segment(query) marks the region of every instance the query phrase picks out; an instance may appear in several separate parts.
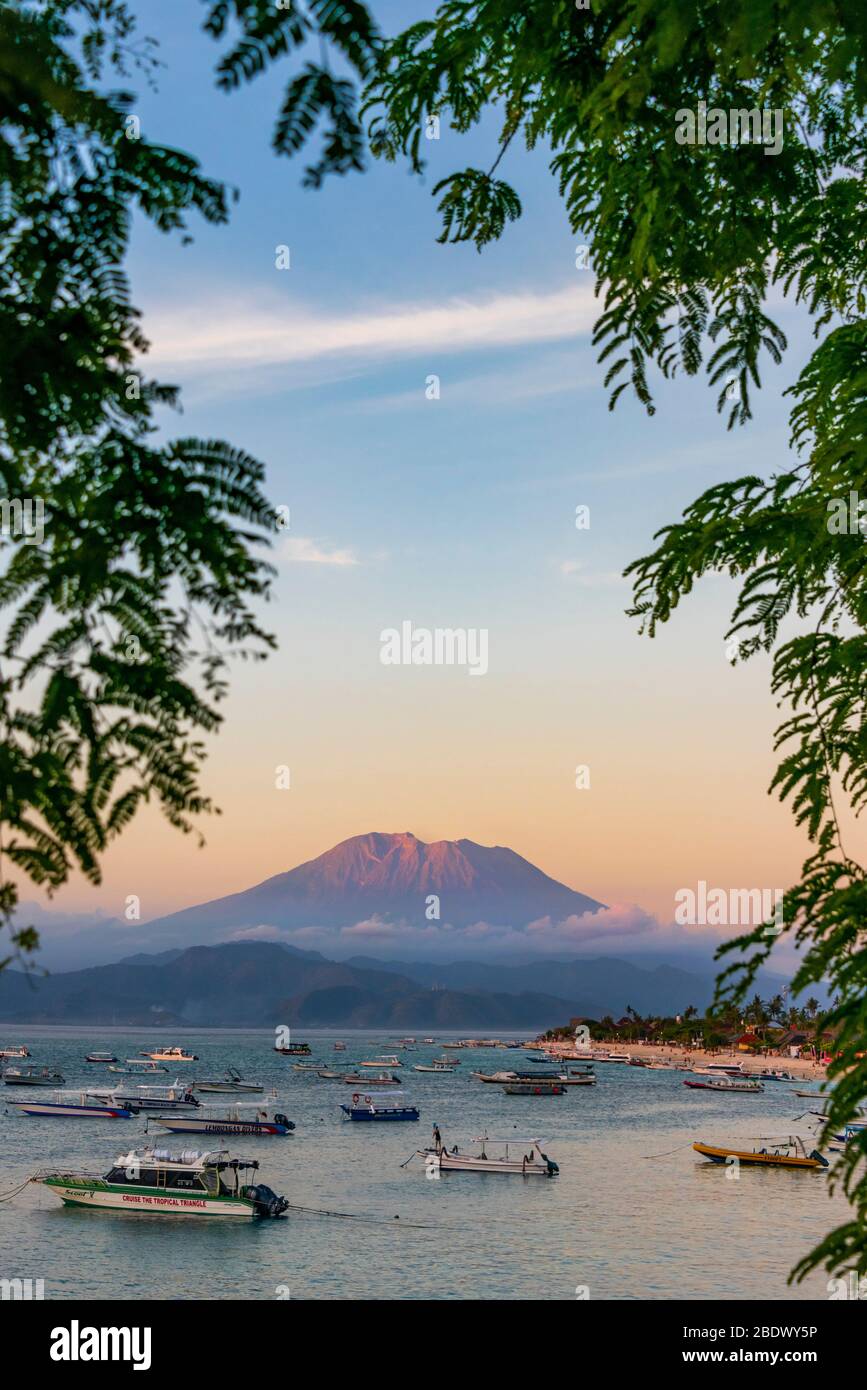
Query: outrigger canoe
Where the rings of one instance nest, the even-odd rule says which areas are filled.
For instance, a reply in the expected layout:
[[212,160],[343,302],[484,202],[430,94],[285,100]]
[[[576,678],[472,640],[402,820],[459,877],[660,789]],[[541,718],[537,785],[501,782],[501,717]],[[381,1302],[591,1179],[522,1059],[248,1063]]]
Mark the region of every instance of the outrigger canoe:
[[795,1136],[781,1141],[767,1141],[769,1147],[749,1151],[727,1146],[713,1146],[698,1142],[692,1144],[694,1150],[714,1163],[721,1164],[735,1160],[744,1165],[780,1166],[807,1169],[823,1169],[829,1166],[828,1160],[816,1149],[808,1154],[802,1140]]
[[[424,1158],[427,1173],[437,1176],[449,1172],[470,1172],[486,1174],[508,1174],[551,1177],[559,1175],[559,1166],[542,1151],[539,1139],[523,1139],[512,1136],[502,1139],[494,1139],[484,1133],[472,1141],[480,1147],[477,1153],[462,1151],[456,1145],[449,1151],[438,1136],[433,1146],[416,1152],[412,1157]],[[502,1156],[489,1155],[486,1148],[493,1143],[503,1150]]]

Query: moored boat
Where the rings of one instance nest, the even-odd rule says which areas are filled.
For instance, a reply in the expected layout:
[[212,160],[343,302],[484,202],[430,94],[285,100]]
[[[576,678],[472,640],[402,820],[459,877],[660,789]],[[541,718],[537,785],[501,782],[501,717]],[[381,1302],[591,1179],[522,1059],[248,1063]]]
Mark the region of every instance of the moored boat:
[[34,1066],[24,1068],[6,1068],[2,1074],[3,1083],[7,1085],[58,1087],[65,1083],[65,1079],[59,1071],[48,1067],[38,1068]]
[[363,1087],[378,1088],[384,1086],[400,1086],[400,1078],[393,1074],[385,1073],[377,1075],[364,1075],[356,1073],[344,1074],[342,1079],[345,1084],[352,1084],[358,1088]]
[[843,1133],[835,1136],[836,1144],[830,1145],[830,1151],[837,1153],[843,1152],[847,1144],[853,1139],[861,1135],[867,1127],[867,1120],[846,1122]]
[[269,1113],[252,1105],[250,1109],[253,1113],[245,1115],[241,1113],[243,1107],[239,1105],[229,1109],[228,1113],[222,1114],[201,1111],[194,1114],[148,1115],[146,1122],[156,1124],[173,1133],[194,1133],[251,1136],[284,1136],[295,1130],[295,1124],[282,1112]]
[[396,1054],[387,1054],[370,1060],[360,1062],[360,1067],[381,1070],[384,1068],[400,1066],[400,1060]]
[[741,1079],[731,1078],[710,1078],[706,1080],[684,1080],[683,1085],[689,1088],[725,1093],[738,1093],[757,1094],[764,1092],[764,1086],[758,1081],[745,1078]]
[[31,1055],[26,1046],[19,1045],[0,1049],[0,1059],[24,1059]]
[[693,1149],[716,1164],[732,1163],[736,1161],[742,1165],[812,1169],[826,1169],[829,1165],[828,1161],[816,1148],[809,1152],[800,1136],[790,1136],[782,1139],[770,1139],[764,1142],[771,1146],[752,1150],[741,1149],[735,1146],[718,1146],[697,1142],[693,1143]]
[[264,1091],[264,1085],[261,1083],[244,1080],[236,1069],[229,1067],[223,1079],[208,1081],[195,1081],[190,1084],[194,1089],[201,1092],[230,1094],[239,1093],[260,1093]]
[[383,1096],[373,1093],[354,1093],[351,1105],[341,1104],[340,1108],[348,1120],[361,1122],[374,1121],[418,1121],[420,1113],[416,1106],[399,1103],[403,1093],[397,1092]]
[[200,1103],[188,1085],[177,1082],[171,1086],[138,1087],[134,1092],[128,1090],[124,1092],[105,1088],[86,1091],[88,1096],[100,1101],[130,1109],[135,1112],[165,1109],[174,1110],[185,1110],[198,1108]]
[[155,1062],[182,1063],[190,1063],[198,1060],[197,1055],[185,1052],[182,1048],[175,1046],[167,1048],[162,1048],[151,1051],[142,1050],[141,1056]]
[[487,1084],[525,1083],[535,1085],[546,1082],[554,1082],[564,1087],[570,1087],[596,1084],[595,1074],[585,1074],[571,1075],[564,1072],[540,1072],[536,1073],[505,1071],[499,1071],[491,1074],[476,1072],[470,1073],[474,1078]]
[[134,1117],[134,1110],[106,1102],[100,1102],[84,1093],[79,1093],[76,1100],[74,1093],[67,1095],[58,1092],[53,1098],[7,1101],[7,1107],[17,1111],[21,1114],[33,1117],[85,1119],[130,1119]]
[[[456,1145],[449,1151],[443,1143],[436,1129],[433,1147],[417,1151],[413,1157],[423,1157],[428,1172],[439,1174],[446,1172],[470,1172],[486,1174],[507,1174],[552,1177],[559,1173],[559,1167],[541,1150],[539,1138],[524,1139],[513,1137],[499,1139],[483,1134],[470,1142],[480,1147],[477,1153],[462,1151]],[[496,1145],[504,1150],[500,1156],[490,1156],[487,1151],[489,1143]]]
[[441,1074],[455,1074],[456,1068],[451,1062],[434,1061],[432,1064],[415,1064],[412,1068],[415,1072]]
[[274,1050],[282,1055],[312,1056],[310,1045],[305,1042],[282,1046],[276,1044]]
[[514,1081],[503,1084],[502,1088],[505,1095],[515,1096],[558,1096],[566,1093],[566,1087],[562,1082],[547,1080],[537,1081]]
[[118,1062],[117,1056],[109,1052],[91,1052],[86,1055],[85,1060],[88,1063],[104,1063],[108,1064]]
[[227,1151],[204,1152],[187,1150],[176,1153],[157,1148],[147,1148],[142,1151],[119,1155],[107,1173],[101,1176],[89,1173],[39,1171],[31,1180],[45,1186],[66,1205],[100,1211],[121,1211],[135,1214],[241,1218],[281,1216],[289,1206],[288,1199],[278,1196],[264,1184],[241,1182],[241,1175],[259,1168],[258,1161],[231,1157]]

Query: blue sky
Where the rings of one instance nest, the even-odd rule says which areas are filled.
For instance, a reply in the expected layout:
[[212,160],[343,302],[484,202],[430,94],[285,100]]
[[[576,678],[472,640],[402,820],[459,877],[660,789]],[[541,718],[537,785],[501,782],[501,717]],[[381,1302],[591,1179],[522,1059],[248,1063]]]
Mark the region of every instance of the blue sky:
[[[146,136],[196,153],[206,172],[240,188],[228,227],[195,226],[189,247],[137,221],[128,270],[152,345],[149,370],[183,388],[184,415],[166,418],[166,432],[224,437],[267,462],[269,496],[291,508],[292,528],[279,547],[275,601],[267,614],[281,647],[265,668],[239,670],[205,780],[225,811],[201,853],[148,817],[109,854],[103,891],[72,885],[66,903],[111,911],[147,877],[146,917],[239,889],[367,830],[410,830],[426,839],[462,837],[508,844],[575,888],[610,903],[637,903],[669,921],[675,889],[697,881],[775,885],[791,882],[806,848],[784,809],[766,799],[775,711],[767,692],[767,662],[731,670],[722,639],[733,590],[711,579],[654,644],[637,638],[620,572],[699,491],[723,478],[785,464],[788,408],[781,394],[808,351],[806,331],[788,305],[778,309],[792,344],[782,369],[768,368],[749,429],[727,433],[705,381],[659,383],[653,420],[626,393],[613,415],[589,338],[595,314],[592,271],[575,269],[575,243],[543,149],[529,154],[514,141],[498,170],[520,193],[525,215],[480,256],[472,246],[440,246],[433,186],[441,175],[468,164],[490,167],[497,150],[497,122],[463,138],[443,126],[423,182],[391,164],[309,191],[301,188],[302,163],[273,156],[269,136],[288,70],[285,63],[233,95],[217,92],[212,73],[221,48],[201,32],[202,4],[151,0],[143,27],[159,39],[165,68],[135,106]],[[379,633],[409,617],[417,624],[489,628],[490,673],[478,682],[457,671],[387,670],[379,662]],[[384,27],[430,13],[422,4],[377,4]],[[572,770],[580,762],[593,768],[592,793],[575,793]],[[274,795],[273,767],[292,764],[292,791]],[[574,529],[578,504],[591,506],[590,531]],[[290,246],[291,270],[274,268],[278,245]],[[425,399],[426,379],[440,377],[441,399]]]

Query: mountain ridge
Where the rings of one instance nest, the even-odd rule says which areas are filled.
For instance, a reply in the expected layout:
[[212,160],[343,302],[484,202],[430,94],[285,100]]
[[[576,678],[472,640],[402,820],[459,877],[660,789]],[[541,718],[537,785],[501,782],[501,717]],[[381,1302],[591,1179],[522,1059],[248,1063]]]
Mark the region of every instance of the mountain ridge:
[[[553,879],[517,853],[505,846],[484,846],[468,839],[424,842],[408,831],[399,833],[371,832],[346,839],[317,857],[241,891],[160,917],[146,924],[152,939],[163,939],[173,933],[200,929],[240,931],[268,927],[284,930],[300,927],[347,928],[366,920],[428,924],[434,920],[460,928],[480,923],[519,928],[546,917],[556,921],[600,911],[604,904]],[[438,898],[439,918],[428,916],[430,895]]]

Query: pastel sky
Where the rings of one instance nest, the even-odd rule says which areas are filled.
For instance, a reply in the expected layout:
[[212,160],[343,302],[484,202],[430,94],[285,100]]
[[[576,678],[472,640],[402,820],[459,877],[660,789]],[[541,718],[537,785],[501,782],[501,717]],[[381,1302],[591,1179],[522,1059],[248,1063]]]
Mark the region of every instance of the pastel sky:
[[[264,667],[239,667],[204,779],[224,814],[206,823],[204,851],[148,813],[110,850],[101,891],[73,882],[54,905],[119,913],[127,893],[140,893],[144,918],[244,888],[360,832],[410,830],[423,839],[464,838],[513,847],[558,879],[609,904],[636,903],[670,922],[677,888],[694,883],[783,886],[796,875],[806,847],[786,808],[767,796],[776,712],[768,691],[767,661],[731,668],[722,641],[733,590],[724,579],[708,580],[655,641],[638,638],[620,572],[698,492],[720,479],[782,467],[787,453],[787,406],[781,394],[808,352],[808,331],[789,306],[777,306],[791,345],[781,370],[767,366],[752,425],[728,434],[704,380],[657,386],[658,414],[651,420],[626,394],[612,416],[589,337],[596,312],[592,271],[575,268],[575,243],[543,152],[510,148],[500,170],[519,189],[525,215],[482,256],[471,247],[440,247],[432,186],[452,168],[493,162],[497,126],[464,138],[443,127],[424,183],[387,164],[313,192],[300,188],[301,164],[275,158],[268,144],[285,68],[228,97],[212,85],[217,48],[198,28],[204,10],[193,0],[150,0],[145,27],[159,38],[165,69],[137,106],[145,135],[197,153],[207,172],[239,186],[229,227],[197,227],[190,247],[138,225],[129,270],[151,344],[150,371],[183,387],[184,414],[165,431],[225,437],[267,462],[269,496],[291,508],[291,526],[275,552],[279,575],[268,617],[280,648]],[[489,671],[479,679],[458,668],[382,666],[379,633],[408,619],[418,626],[488,629]],[[385,26],[426,12],[418,3],[374,1]],[[291,790],[275,789],[275,768],[291,767]],[[590,506],[590,530],[575,530],[575,508]],[[590,766],[590,790],[575,789],[577,764]],[[290,246],[291,270],[275,269],[277,246]],[[425,397],[430,375],[440,377],[440,399]]]

